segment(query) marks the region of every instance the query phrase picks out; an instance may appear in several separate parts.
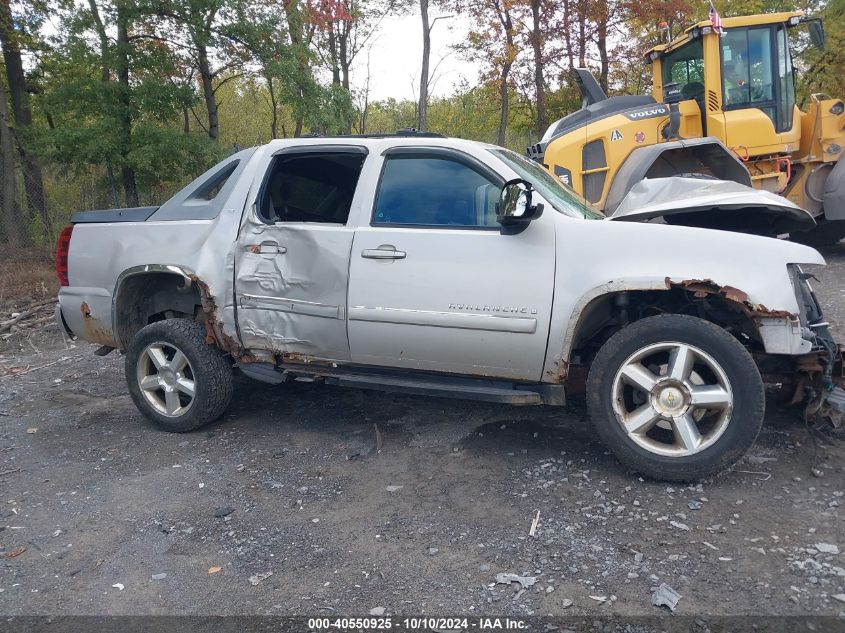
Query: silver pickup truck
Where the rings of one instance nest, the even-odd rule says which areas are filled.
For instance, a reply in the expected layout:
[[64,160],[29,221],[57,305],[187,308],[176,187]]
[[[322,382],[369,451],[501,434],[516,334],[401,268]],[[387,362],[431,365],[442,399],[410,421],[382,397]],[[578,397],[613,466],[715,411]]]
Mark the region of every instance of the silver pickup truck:
[[819,407],[832,388],[838,353],[801,265],[825,263],[816,250],[786,241],[708,229],[608,220],[583,203],[538,165],[506,149],[480,143],[419,135],[278,140],[231,155],[159,207],[77,213],[58,241],[57,268],[61,283],[57,318],[69,334],[102,345],[97,352],[123,351],[129,391],[139,410],[162,429],[186,433],[219,417],[231,402],[234,366],[248,376],[277,385],[292,380],[318,380],[331,384],[526,405],[564,405],[566,395],[585,394],[596,432],[626,466],[640,473],[669,480],[694,480],[731,466],[753,443],[765,416],[764,375],[798,386]]

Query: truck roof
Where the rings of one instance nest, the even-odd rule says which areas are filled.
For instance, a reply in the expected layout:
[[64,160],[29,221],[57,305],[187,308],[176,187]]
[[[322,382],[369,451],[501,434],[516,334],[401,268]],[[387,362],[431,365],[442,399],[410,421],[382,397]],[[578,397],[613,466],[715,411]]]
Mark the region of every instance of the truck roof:
[[354,145],[366,147],[374,150],[400,146],[417,146],[446,147],[458,149],[467,149],[471,147],[480,147],[495,148],[499,146],[491,144],[452,137],[447,137],[432,133],[417,133],[415,134],[384,134],[362,135],[328,136],[310,136],[272,140],[264,145],[269,151],[275,151],[293,146],[301,146]]

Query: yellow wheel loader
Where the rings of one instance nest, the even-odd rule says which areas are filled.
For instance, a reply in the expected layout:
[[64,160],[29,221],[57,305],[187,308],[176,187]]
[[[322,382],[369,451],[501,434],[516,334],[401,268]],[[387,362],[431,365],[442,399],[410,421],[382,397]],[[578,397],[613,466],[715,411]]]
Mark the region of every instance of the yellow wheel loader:
[[797,107],[788,31],[804,24],[812,44],[823,48],[824,33],[820,20],[804,18],[802,12],[785,12],[702,21],[688,28],[680,37],[651,49],[647,56],[653,68],[653,96],[622,96],[608,98],[588,70],[578,69],[577,78],[583,97],[582,108],[552,124],[539,143],[528,148],[528,155],[612,218],[630,191],[645,180],[677,176],[734,181],[783,196],[815,218],[802,224],[767,215],[762,210],[701,205],[697,214],[679,214],[662,217],[665,222],[770,234],[790,233],[791,239],[814,245],[833,244],[845,236],[845,160],[840,161],[845,143],[845,106],[842,99],[812,94],[806,112]]

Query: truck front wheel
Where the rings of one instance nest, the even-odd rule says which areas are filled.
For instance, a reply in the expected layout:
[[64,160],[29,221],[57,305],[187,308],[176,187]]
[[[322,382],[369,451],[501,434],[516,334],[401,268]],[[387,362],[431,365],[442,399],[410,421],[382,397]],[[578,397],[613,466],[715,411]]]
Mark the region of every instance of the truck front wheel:
[[733,465],[752,445],[762,425],[765,408],[765,391],[759,372],[749,353],[736,339],[720,327],[698,318],[681,315],[660,315],[640,320],[618,331],[601,348],[591,366],[587,387],[588,408],[598,434],[623,464],[640,473],[658,479],[677,481],[695,480],[715,474]]
[[233,391],[232,365],[217,348],[206,344],[205,331],[201,324],[187,319],[170,319],[150,324],[139,331],[126,351],[125,370],[130,394],[137,408],[158,427],[171,432],[190,432],[222,416],[231,400]]

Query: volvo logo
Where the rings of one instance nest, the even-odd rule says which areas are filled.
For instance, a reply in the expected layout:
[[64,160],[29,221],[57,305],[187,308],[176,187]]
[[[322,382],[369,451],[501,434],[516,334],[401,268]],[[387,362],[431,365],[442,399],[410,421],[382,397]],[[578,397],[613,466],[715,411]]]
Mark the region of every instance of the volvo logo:
[[665,106],[657,106],[648,108],[624,113],[625,116],[630,120],[639,120],[658,117],[667,115],[669,113],[669,109]]

